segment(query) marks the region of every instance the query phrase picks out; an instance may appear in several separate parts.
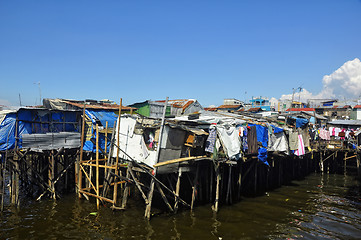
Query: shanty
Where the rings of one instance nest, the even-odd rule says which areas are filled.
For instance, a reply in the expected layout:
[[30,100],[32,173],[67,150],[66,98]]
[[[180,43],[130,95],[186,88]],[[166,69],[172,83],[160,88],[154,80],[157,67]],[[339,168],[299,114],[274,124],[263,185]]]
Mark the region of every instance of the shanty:
[[127,211],[127,202],[134,201],[142,202],[138,207],[144,209],[144,218],[150,219],[153,211],[175,213],[180,210],[192,210],[198,205],[211,204],[211,210],[217,212],[224,205],[236,203],[244,196],[257,196],[314,172],[325,172],[332,173],[347,172],[350,167],[355,168],[360,178],[360,120],[338,120],[332,121],[312,108],[292,108],[284,112],[255,110],[254,104],[259,98],[253,100],[247,111],[245,104],[227,104],[212,108],[203,108],[196,99],[166,100],[146,101],[125,106],[108,100],[101,101],[91,100],[44,99],[42,106],[1,111],[0,138],[1,166],[1,209],[4,209],[5,197],[16,206],[21,206],[19,195],[23,193],[34,201],[49,198],[60,201],[65,194],[76,194],[79,198],[94,202],[97,208],[108,207],[115,211]]

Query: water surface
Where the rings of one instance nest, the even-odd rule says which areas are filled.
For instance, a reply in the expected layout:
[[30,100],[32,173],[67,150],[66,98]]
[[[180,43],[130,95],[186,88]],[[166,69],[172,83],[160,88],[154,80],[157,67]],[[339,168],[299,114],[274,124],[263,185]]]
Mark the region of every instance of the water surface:
[[195,239],[318,239],[361,239],[361,205],[360,184],[353,176],[312,174],[301,181],[293,181],[290,185],[279,188],[267,193],[263,196],[254,198],[244,198],[239,202],[230,206],[222,206],[217,214],[213,213],[210,205],[197,206],[192,214],[189,210],[183,210],[176,215],[164,214],[154,216],[150,222],[144,220],[144,202],[129,202],[127,210],[114,212],[110,208],[103,207],[97,212],[95,203],[77,199],[74,193],[55,202],[46,199],[39,202],[27,201],[22,203],[21,209],[8,208],[0,217],[0,239]]

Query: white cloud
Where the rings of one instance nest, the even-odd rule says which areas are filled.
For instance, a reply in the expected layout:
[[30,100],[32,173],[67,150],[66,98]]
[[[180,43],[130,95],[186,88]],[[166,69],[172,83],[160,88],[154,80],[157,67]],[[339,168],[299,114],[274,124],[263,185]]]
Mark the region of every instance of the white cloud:
[[[296,91],[294,95],[294,100],[297,101],[307,102],[308,99],[344,99],[361,98],[361,61],[356,57],[353,61],[348,61],[330,75],[325,75],[323,78],[323,89],[318,94],[314,94],[305,89],[300,92]],[[285,94],[281,96],[280,100],[292,100],[292,94]]]
[[333,73],[329,75],[325,75],[323,78],[323,89],[320,94],[322,94],[326,96],[330,96],[338,98],[342,97],[353,98],[359,98],[361,94],[361,61],[357,58],[347,62]]

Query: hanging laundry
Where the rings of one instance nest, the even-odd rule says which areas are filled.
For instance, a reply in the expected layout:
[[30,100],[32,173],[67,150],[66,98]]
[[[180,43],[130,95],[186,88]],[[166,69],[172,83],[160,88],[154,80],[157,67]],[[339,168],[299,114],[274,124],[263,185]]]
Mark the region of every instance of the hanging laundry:
[[216,139],[217,133],[216,128],[213,126],[212,125],[209,131],[209,135],[206,141],[206,145],[205,150],[207,152],[213,153],[214,151],[214,147]]
[[239,159],[239,155],[240,151],[241,143],[239,136],[239,131],[235,128],[237,127],[229,126],[223,126],[217,125],[217,131],[218,135],[220,138],[224,148],[230,160],[231,159]]
[[289,133],[289,146],[290,150],[297,150],[298,146],[298,134],[297,132],[293,132],[293,131]]
[[279,132],[281,133],[271,133],[269,134],[269,138],[268,147],[269,145],[268,151],[287,152],[288,152],[289,147],[288,146],[288,142],[286,136],[284,132]]
[[307,127],[299,132],[301,133],[304,143],[304,147],[306,148],[310,147],[310,137],[308,127]]
[[321,139],[326,140],[330,140],[330,132],[322,128],[318,131],[320,131],[319,136]]
[[304,155],[305,153],[305,148],[303,140],[301,133],[299,136],[298,134],[298,148],[295,152],[295,155],[300,156]]
[[248,152],[249,154],[253,154],[258,152],[257,134],[257,131],[256,126],[250,126],[248,130],[247,142],[248,148]]
[[243,131],[242,144],[243,150],[245,153],[248,149],[247,138],[248,133],[247,133],[248,131],[246,126]]

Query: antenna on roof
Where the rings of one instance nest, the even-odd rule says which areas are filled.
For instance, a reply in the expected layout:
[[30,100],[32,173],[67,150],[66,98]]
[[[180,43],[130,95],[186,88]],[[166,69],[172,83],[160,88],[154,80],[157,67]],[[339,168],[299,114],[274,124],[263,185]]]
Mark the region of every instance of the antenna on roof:
[[39,105],[43,104],[42,103],[41,92],[40,81],[36,82],[32,84],[38,84],[39,92],[39,101],[40,99]]

